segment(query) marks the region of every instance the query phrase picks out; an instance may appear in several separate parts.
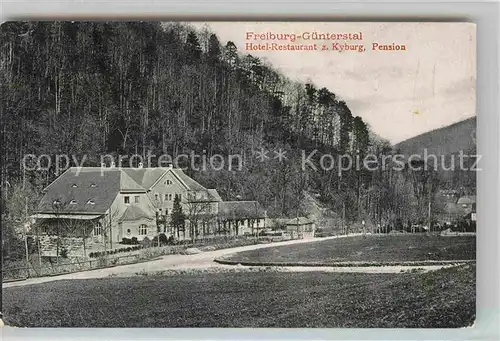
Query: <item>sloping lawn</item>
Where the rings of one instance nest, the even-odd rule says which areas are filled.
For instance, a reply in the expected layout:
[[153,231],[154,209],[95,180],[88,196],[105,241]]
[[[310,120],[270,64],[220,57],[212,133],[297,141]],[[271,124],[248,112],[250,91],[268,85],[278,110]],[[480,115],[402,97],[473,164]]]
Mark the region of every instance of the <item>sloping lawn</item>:
[[304,273],[259,272],[252,273],[196,274],[170,276],[139,276],[128,278],[112,278],[89,280],[58,281],[36,285],[8,288],[4,290],[4,314],[7,325],[29,327],[434,327],[463,327],[471,324],[475,317],[475,265],[470,265],[426,273],[378,274],[308,272]]
[[433,261],[448,260],[476,260],[476,236],[462,236],[446,237],[412,234],[404,235],[372,235],[334,239],[309,243],[273,247],[242,252],[226,257],[227,260],[246,262],[320,262],[327,263],[332,262],[359,261],[375,262],[379,261],[390,262],[435,260]]

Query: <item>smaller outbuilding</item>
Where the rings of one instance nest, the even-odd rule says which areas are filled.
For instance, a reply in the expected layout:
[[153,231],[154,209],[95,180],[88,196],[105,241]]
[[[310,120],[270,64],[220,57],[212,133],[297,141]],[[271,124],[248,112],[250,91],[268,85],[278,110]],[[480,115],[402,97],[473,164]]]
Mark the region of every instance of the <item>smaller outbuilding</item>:
[[295,238],[306,239],[313,238],[315,230],[315,222],[305,217],[296,217],[298,218],[293,218],[287,221],[286,226],[287,231],[292,234],[292,238],[297,237]]

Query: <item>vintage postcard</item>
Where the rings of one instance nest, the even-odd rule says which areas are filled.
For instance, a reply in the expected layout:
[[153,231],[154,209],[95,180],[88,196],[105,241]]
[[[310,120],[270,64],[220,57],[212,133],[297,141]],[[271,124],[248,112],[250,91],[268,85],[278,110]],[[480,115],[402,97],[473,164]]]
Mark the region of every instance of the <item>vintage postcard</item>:
[[414,328],[457,328],[473,326],[476,316],[476,179],[480,157],[476,152],[476,26],[470,23],[352,22],[106,22],[6,22],[0,29],[2,256],[2,314],[5,327],[117,327]]

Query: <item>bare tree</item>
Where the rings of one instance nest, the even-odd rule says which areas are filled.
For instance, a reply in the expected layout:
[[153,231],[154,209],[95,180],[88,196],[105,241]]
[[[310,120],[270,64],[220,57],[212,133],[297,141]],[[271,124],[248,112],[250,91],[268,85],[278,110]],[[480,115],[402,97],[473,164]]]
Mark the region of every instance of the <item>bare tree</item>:
[[208,191],[189,191],[187,195],[186,210],[186,217],[188,221],[191,240],[193,244],[194,243],[199,232],[199,224],[210,220],[210,218],[213,214],[211,210],[212,203],[209,198]]

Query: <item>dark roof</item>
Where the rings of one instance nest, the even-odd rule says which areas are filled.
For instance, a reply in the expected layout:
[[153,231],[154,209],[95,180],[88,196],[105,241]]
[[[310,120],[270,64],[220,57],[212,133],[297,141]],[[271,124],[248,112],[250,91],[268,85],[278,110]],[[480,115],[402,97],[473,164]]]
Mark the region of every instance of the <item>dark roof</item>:
[[225,219],[234,219],[257,218],[264,218],[266,214],[257,201],[229,201],[225,202],[219,202],[219,214],[220,218]]
[[[190,190],[199,191],[207,191],[210,201],[222,201],[216,190],[208,190],[186,175],[181,169],[169,168],[127,168],[71,167],[45,189],[45,194],[40,203],[38,213],[105,213],[109,208],[119,192],[146,192],[165,174],[170,171]],[[60,202],[59,209],[54,208],[54,204],[56,200]]]
[[136,206],[129,206],[122,215],[119,220],[120,222],[125,221],[135,221],[144,218],[151,220],[154,218],[150,215],[149,215],[143,210],[140,207]]
[[312,224],[313,222],[313,221],[305,217],[297,217],[299,218],[295,218],[289,219],[286,223],[286,225],[305,225]]
[[[45,189],[45,193],[39,205],[38,212],[43,213],[103,213],[110,207],[120,190],[121,172],[117,169],[105,169],[90,167],[84,167],[80,169],[71,168],[66,171]],[[59,209],[54,204],[55,200],[59,202]]]

